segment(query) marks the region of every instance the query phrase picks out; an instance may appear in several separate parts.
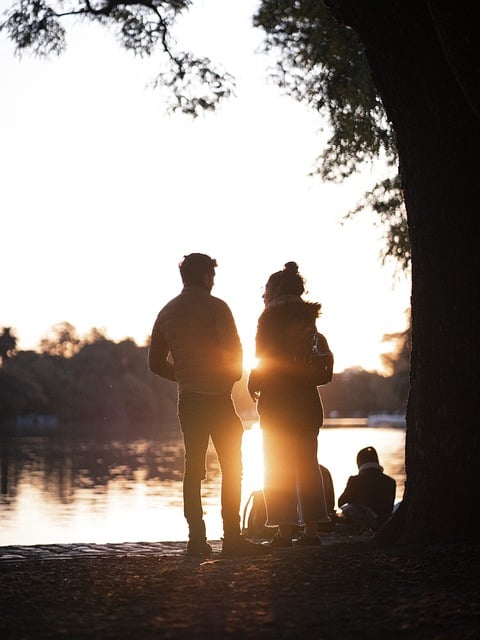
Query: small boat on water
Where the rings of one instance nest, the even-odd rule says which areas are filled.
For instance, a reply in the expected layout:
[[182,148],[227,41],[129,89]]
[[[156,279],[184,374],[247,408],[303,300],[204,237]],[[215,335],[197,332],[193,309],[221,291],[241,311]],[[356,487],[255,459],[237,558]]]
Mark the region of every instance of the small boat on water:
[[387,426],[403,428],[406,426],[405,414],[401,413],[368,413],[367,423],[369,427]]

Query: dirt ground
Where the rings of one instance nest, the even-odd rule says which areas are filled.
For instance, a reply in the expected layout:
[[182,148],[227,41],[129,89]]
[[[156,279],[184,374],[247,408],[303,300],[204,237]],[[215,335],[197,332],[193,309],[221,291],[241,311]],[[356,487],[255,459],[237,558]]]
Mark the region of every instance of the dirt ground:
[[454,640],[480,637],[480,592],[478,544],[468,543],[451,546],[420,548],[382,548],[371,542],[353,542],[310,548],[279,550],[268,556],[254,559],[222,559],[218,553],[206,561],[178,556],[72,558],[68,559],[13,561],[0,564],[0,636],[3,640],[56,638],[209,640],[252,639],[336,639],[364,638],[388,640],[396,638]]

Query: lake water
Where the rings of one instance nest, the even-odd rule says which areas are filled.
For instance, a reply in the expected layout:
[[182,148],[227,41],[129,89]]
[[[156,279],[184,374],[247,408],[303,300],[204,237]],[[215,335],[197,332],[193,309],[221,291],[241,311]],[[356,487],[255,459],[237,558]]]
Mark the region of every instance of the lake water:
[[[165,438],[144,438],[117,440],[45,437],[11,437],[0,440],[0,464],[1,482],[0,505],[0,546],[64,543],[102,543],[165,541],[186,540],[187,529],[183,514],[182,492],[183,450],[181,438],[175,433]],[[319,462],[328,467],[332,475],[336,498],[341,494],[349,475],[357,473],[356,456],[359,449],[370,445],[376,448],[385,471],[397,480],[397,501],[402,499],[405,480],[404,450],[405,446],[405,430],[396,428],[331,426],[322,428],[319,437]],[[219,539],[223,533],[220,512],[220,472],[214,451],[210,448],[207,463],[207,478],[203,484],[203,498],[207,535],[211,539]],[[242,494],[242,509],[252,490],[261,487],[262,468],[261,433],[257,424],[245,430],[243,446],[244,464],[244,480]]]

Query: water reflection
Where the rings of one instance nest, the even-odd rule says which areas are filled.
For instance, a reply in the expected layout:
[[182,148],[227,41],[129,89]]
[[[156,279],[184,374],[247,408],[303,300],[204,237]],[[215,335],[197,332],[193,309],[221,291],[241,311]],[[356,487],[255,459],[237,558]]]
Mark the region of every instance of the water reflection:
[[[0,545],[84,542],[104,543],[109,542],[182,540],[186,538],[187,529],[183,516],[182,492],[183,450],[181,438],[176,433],[164,439],[142,438],[127,440],[110,440],[44,437],[27,438],[19,437],[4,438],[0,442],[1,493],[0,498]],[[331,470],[336,496],[342,491],[349,475],[356,473],[356,453],[360,448],[370,445],[375,446],[386,472],[397,479],[397,501],[402,498],[404,483],[404,431],[399,429],[370,428],[328,428],[321,431],[319,441],[319,461]],[[207,479],[203,484],[205,515],[208,536],[212,539],[220,538],[222,531],[219,502],[220,492],[220,472],[213,449],[209,449],[207,461]],[[261,454],[261,432],[254,427],[245,433],[243,450],[245,471],[242,498],[244,503],[252,490],[261,486],[262,471]]]

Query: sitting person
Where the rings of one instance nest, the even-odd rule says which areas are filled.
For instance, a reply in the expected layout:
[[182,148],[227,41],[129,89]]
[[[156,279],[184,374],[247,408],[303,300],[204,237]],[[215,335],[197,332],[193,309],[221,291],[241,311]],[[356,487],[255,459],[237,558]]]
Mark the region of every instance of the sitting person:
[[383,473],[383,468],[379,463],[377,452],[373,447],[369,446],[359,451],[357,457],[358,475],[350,476],[345,489],[338,499],[338,505],[342,511],[345,522],[356,533],[361,533],[366,530],[378,530],[393,513],[396,490],[396,483],[393,478]]

